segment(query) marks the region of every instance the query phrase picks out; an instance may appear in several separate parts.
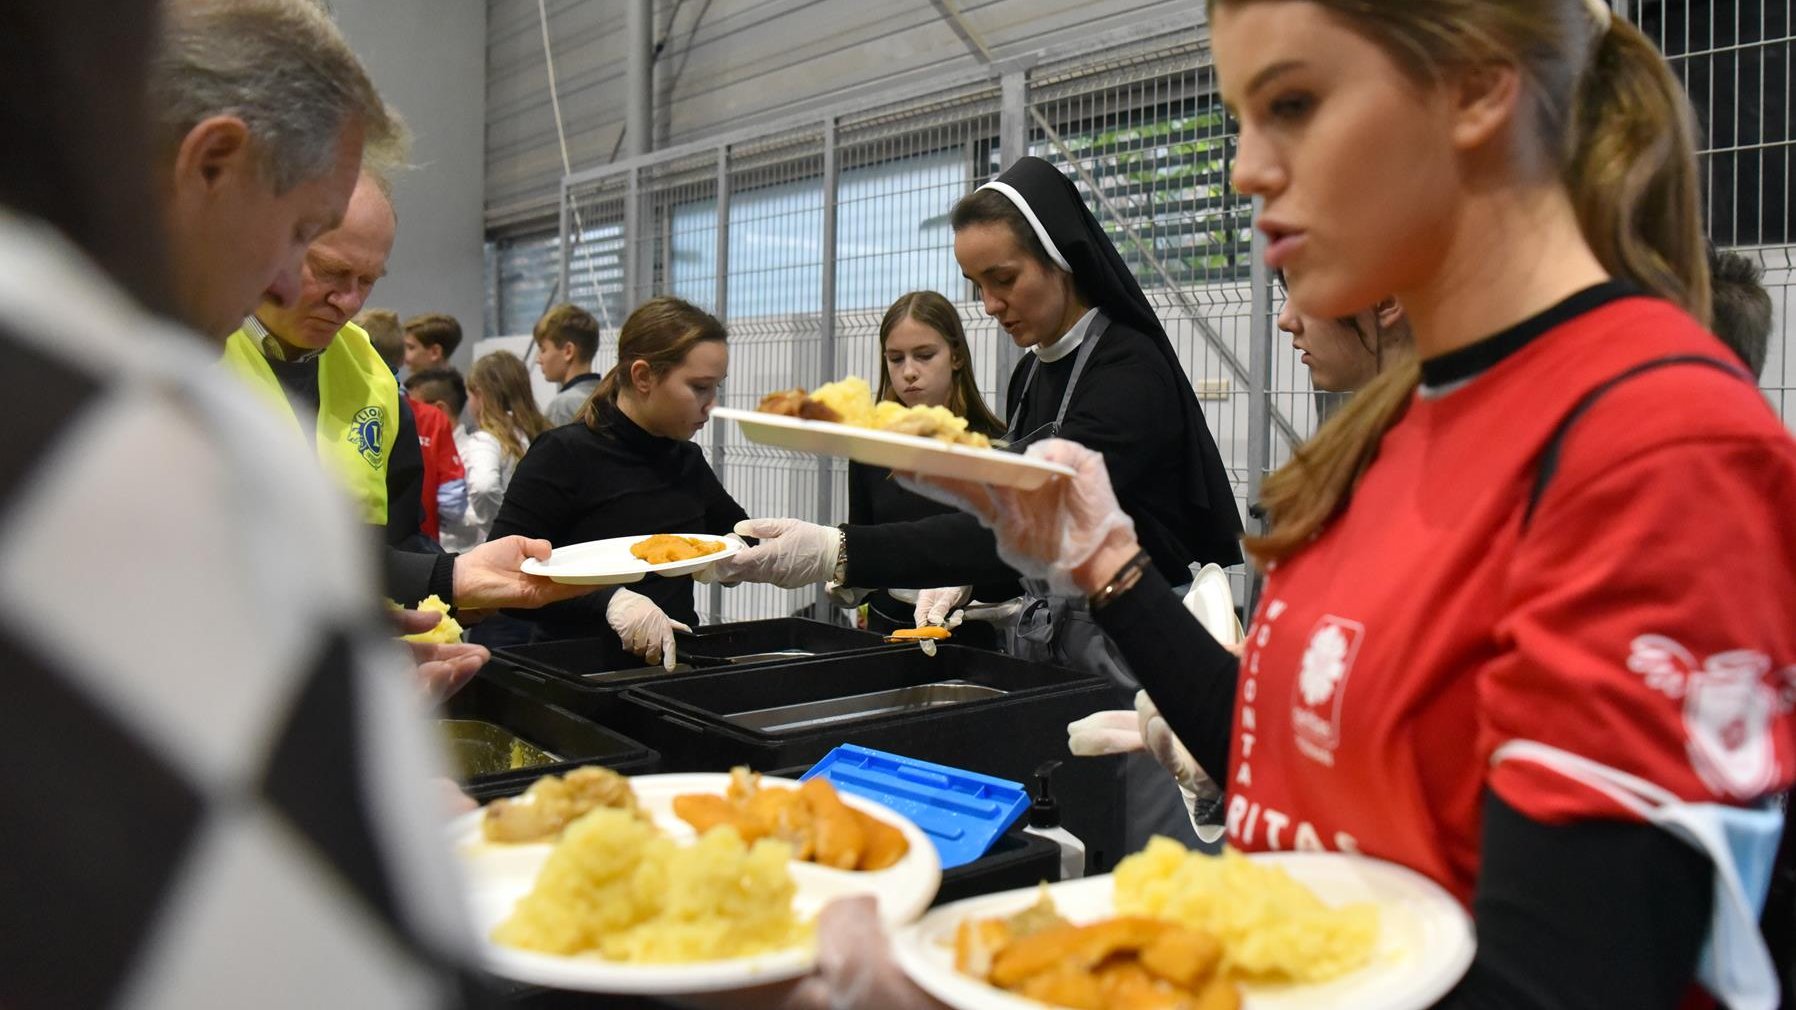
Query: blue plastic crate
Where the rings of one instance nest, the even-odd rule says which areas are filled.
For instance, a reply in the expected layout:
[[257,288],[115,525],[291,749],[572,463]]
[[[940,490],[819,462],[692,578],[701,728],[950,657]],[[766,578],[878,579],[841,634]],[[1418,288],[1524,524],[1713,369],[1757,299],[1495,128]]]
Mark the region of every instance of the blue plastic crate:
[[967,864],[981,857],[1030,805],[1028,793],[1021,783],[845,743],[835,748],[801,777],[804,781],[821,775],[839,790],[874,800],[908,817],[933,840],[944,869]]

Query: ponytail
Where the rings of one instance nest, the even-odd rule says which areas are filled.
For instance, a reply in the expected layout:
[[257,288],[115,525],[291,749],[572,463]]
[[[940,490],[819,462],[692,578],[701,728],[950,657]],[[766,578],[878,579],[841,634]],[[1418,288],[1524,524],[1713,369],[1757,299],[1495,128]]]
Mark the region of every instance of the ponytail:
[[1583,235],[1605,270],[1681,307],[1706,326],[1711,320],[1711,293],[1701,215],[1693,119],[1687,96],[1658,51],[1637,27],[1618,17],[1600,38],[1579,84],[1566,177]]
[[1362,389],[1307,442],[1295,449],[1292,459],[1267,478],[1261,490],[1261,505],[1277,520],[1266,535],[1246,538],[1245,547],[1263,565],[1291,556],[1313,539],[1345,506],[1359,480],[1375,458],[1381,437],[1403,416],[1420,381],[1420,362],[1411,354],[1407,354]]

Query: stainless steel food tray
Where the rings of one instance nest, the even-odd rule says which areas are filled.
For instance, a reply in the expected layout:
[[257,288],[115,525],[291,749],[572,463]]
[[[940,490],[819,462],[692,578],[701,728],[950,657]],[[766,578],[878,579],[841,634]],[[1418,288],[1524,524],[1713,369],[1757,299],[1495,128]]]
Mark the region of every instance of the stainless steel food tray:
[[520,738],[505,728],[487,721],[471,719],[441,719],[439,724],[448,744],[454,764],[463,779],[479,776],[551,764],[561,761],[561,757]]
[[1005,690],[960,680],[951,680],[721,715],[724,721],[747,729],[769,733],[797,731],[879,716],[913,712],[1005,696]]

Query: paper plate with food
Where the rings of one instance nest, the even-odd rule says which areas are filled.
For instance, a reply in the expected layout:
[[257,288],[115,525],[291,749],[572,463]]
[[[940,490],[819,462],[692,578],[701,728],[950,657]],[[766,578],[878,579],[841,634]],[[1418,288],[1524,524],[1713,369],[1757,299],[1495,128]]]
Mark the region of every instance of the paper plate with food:
[[484,966],[501,977],[550,987],[603,993],[668,995],[722,991],[799,977],[815,964],[815,916],[833,898],[870,893],[888,927],[913,922],[930,904],[941,878],[935,847],[913,823],[877,803],[837,791],[823,778],[801,783],[749,773],[655,775],[627,778],[595,765],[540,779],[521,797],[494,802],[451,823],[451,838],[469,884],[471,913],[483,944]]
[[892,401],[875,402],[867,382],[857,377],[850,377],[811,390],[795,389],[769,394],[754,411],[717,408],[713,416],[737,422],[747,437],[755,442],[819,455],[836,456],[896,470],[1027,489],[1038,487],[1056,475],[1073,476],[1069,467],[993,448],[987,436],[968,430],[967,421],[943,407],[925,406],[908,407]]
[[1199,1010],[1289,1010],[1346,1007],[1416,1010],[1431,1006],[1451,989],[1469,966],[1475,949],[1470,919],[1458,902],[1426,877],[1392,863],[1335,853],[1198,854],[1158,837],[1107,875],[968,899],[936,909],[895,938],[897,961],[918,985],[947,1004],[965,1010],[1040,1010],[1042,1004],[1069,1007],[1181,1006]]
[[747,545],[734,534],[717,535],[698,533],[659,533],[598,540],[555,548],[547,562],[527,558],[520,567],[523,573],[545,577],[560,583],[587,585],[610,585],[637,582],[650,573],[670,577],[690,574],[735,554]]

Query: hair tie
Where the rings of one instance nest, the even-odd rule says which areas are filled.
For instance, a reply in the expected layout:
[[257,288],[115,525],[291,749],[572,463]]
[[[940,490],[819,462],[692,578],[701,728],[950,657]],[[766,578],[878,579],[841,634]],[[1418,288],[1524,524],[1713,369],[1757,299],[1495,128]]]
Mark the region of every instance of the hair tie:
[[1613,26],[1613,11],[1605,0],[1585,0],[1586,5],[1598,27],[1599,35],[1605,33]]

